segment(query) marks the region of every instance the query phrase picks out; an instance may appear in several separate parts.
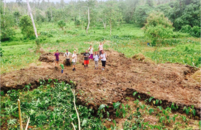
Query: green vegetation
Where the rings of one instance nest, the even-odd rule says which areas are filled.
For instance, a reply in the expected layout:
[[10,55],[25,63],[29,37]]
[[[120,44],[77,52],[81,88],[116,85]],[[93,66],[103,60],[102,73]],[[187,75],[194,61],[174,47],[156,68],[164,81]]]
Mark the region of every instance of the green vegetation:
[[[31,129],[52,129],[50,128],[62,129],[66,128],[68,129],[72,129],[74,125],[78,129],[78,117],[74,105],[74,96],[73,88],[74,90],[74,85],[65,84],[64,82],[58,83],[56,79],[49,79],[48,81],[40,80],[40,86],[32,91],[30,91],[30,85],[26,85],[23,90],[9,90],[7,94],[1,93],[1,117],[0,124],[1,128],[7,128],[12,130],[16,130],[20,127],[17,121],[19,117],[18,112],[17,99],[20,99],[21,105],[21,111],[24,125],[29,117],[30,119],[30,123],[29,125]],[[175,110],[177,106],[173,104],[171,106],[164,109],[160,106],[161,102],[156,105],[157,100],[152,97],[148,99],[150,105],[146,104],[138,99],[137,92],[134,92],[133,95],[135,98],[135,102],[127,104],[129,101],[126,103],[121,103],[119,102],[113,103],[113,109],[115,112],[116,118],[126,118],[123,124],[123,129],[138,129],[136,128],[145,129],[164,129],[168,128],[189,129],[195,129],[199,127],[198,122],[190,119],[195,116],[195,111],[194,106],[188,107],[184,107],[185,115],[180,114],[176,113],[172,114],[171,110]],[[98,117],[91,116],[95,115],[94,111],[83,106],[79,105],[77,107],[81,124],[81,128],[85,130],[104,130],[108,129],[102,124],[108,121],[109,122],[113,122],[109,129],[110,130],[114,130],[120,128],[120,124],[117,125],[115,120],[112,121],[110,114],[107,110],[108,110],[108,106],[104,104],[100,104],[99,108],[97,113]],[[144,121],[149,118],[153,118],[156,122],[156,123]]]
[[21,17],[19,26],[20,26],[22,34],[23,34],[25,39],[28,38],[32,38],[32,40],[35,36],[32,23],[30,17],[27,15]]
[[[40,34],[39,38],[40,40],[40,45],[45,51],[50,52],[55,52],[57,49],[61,52],[65,52],[66,48],[71,52],[77,48],[79,53],[85,51],[85,48],[88,48],[91,43],[97,51],[99,42],[105,39],[106,43],[104,46],[105,50],[110,48],[121,53],[124,53],[126,57],[131,57],[136,54],[141,53],[147,57],[151,58],[154,62],[159,63],[163,63],[168,62],[185,64],[194,65],[198,67],[200,66],[200,49],[199,38],[193,38],[186,34],[178,32],[174,32],[177,38],[166,38],[161,42],[162,46],[157,48],[149,46],[147,46],[147,42],[151,43],[150,39],[144,38],[143,30],[136,26],[129,24],[123,24],[114,28],[113,29],[113,34],[114,35],[110,36],[109,27],[105,29],[99,25],[90,29],[88,35],[85,34],[85,30],[83,30],[81,26],[79,27],[75,26],[73,22],[66,25],[67,28],[62,31],[59,29],[57,24],[49,23],[38,25],[38,31]],[[31,63],[37,63],[37,59],[39,58],[39,54],[35,53],[36,47],[36,40],[24,39],[18,27],[15,31],[16,35],[14,35],[13,40],[4,42],[1,43],[3,51],[3,56],[0,60],[1,64],[1,73],[9,72],[27,66]]]
[[165,17],[163,13],[155,12],[152,13],[148,16],[147,21],[144,27],[145,33],[145,34],[148,38],[152,39],[152,41],[151,45],[154,46],[157,44],[158,40],[159,40],[163,41],[165,38],[169,38],[173,32],[173,30],[172,23],[166,18]]
[[[5,96],[1,97],[1,122],[0,126],[3,126],[11,130],[16,130],[20,127],[17,121],[19,117],[18,112],[17,100],[19,97],[21,104],[21,108],[22,118],[25,124],[30,116],[30,122],[29,126],[33,129],[53,129],[51,128],[60,129],[72,129],[73,127],[71,123],[75,124],[75,128],[78,128],[78,118],[76,114],[75,109],[73,105],[73,94],[70,85],[63,83],[58,83],[55,81],[48,80],[48,84],[44,85],[46,83],[41,80],[40,83],[41,84],[38,88],[33,90],[29,92],[30,86],[27,84],[23,90],[10,90]],[[92,130],[96,129],[101,130],[107,129],[102,124],[100,119],[92,116],[93,112],[92,110],[86,107],[78,105],[77,108],[79,112],[80,122],[81,120],[81,126],[83,130]],[[54,87],[51,86],[53,82]]]

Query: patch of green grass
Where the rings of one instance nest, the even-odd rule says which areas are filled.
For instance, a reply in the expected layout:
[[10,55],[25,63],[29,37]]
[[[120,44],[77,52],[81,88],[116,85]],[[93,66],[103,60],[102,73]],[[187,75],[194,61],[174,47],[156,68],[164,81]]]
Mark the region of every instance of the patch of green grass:
[[[98,44],[105,39],[106,42],[103,49],[112,49],[121,53],[125,54],[126,57],[131,57],[136,54],[141,53],[147,57],[151,58],[154,62],[161,63],[170,62],[174,63],[178,62],[179,63],[193,65],[199,67],[201,58],[199,51],[200,51],[200,38],[196,38],[190,37],[185,34],[178,32],[174,32],[174,35],[180,35],[176,38],[172,38],[166,39],[162,42],[162,46],[157,48],[157,52],[155,47],[150,47],[146,44],[151,41],[151,40],[144,37],[143,30],[133,24],[124,24],[114,27],[112,31],[111,37],[110,34],[109,25],[105,30],[101,25],[91,26],[87,35],[82,25],[78,27],[72,22],[67,24],[63,31],[61,30],[56,23],[49,23],[37,24],[37,31],[39,35],[41,46],[45,51],[50,52],[54,52],[58,49],[60,52],[64,52],[67,48],[71,53],[74,50],[78,50],[78,53],[83,52],[92,44],[96,52],[98,49]],[[3,73],[19,69],[20,68],[25,67],[34,61],[36,64],[38,57],[39,59],[39,54],[34,53],[36,47],[34,39],[25,39],[21,33],[20,28],[15,29],[16,35],[9,41],[1,43],[2,47],[4,56],[0,59],[1,65],[1,73]],[[188,50],[185,50],[187,46]]]

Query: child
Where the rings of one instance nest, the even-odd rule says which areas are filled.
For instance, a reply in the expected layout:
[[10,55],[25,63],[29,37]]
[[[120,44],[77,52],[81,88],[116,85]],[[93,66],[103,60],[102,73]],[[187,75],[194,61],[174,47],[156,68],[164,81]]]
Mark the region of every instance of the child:
[[58,50],[57,50],[54,55],[56,60],[55,61],[55,67],[57,65],[58,67],[59,63],[59,54]]
[[63,75],[64,65],[62,64],[60,64],[61,68],[61,72]]
[[92,61],[93,59],[93,48],[91,44],[88,50],[90,54],[90,57],[89,57]]
[[64,52],[64,57],[66,57],[66,65],[69,66],[70,66],[70,56],[71,54],[67,49],[65,53]]
[[98,69],[98,63],[99,57],[96,51],[93,57],[95,62],[95,69]]
[[77,70],[75,68],[75,66],[77,59],[76,51],[74,51],[72,57],[73,70],[73,71]]
[[102,44],[100,41],[99,48],[99,54],[100,56],[103,49],[103,47],[104,41]]
[[102,64],[102,70],[106,69],[105,68],[106,63],[106,59],[107,55],[105,54],[103,50],[102,51],[102,55],[101,53],[100,57]]
[[86,52],[84,54],[84,66],[85,68],[88,67],[89,62],[89,58],[90,54],[89,55],[88,50],[86,50]]

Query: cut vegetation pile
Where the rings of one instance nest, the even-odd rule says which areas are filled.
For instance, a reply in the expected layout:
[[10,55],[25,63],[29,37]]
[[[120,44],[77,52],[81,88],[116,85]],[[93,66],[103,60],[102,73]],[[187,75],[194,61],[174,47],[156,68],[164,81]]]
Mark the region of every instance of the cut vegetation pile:
[[[4,74],[1,75],[1,90],[6,91],[10,89],[21,89],[27,84],[31,84],[31,88],[37,87],[40,81],[40,80],[57,79],[60,81],[70,82],[71,79],[77,87],[76,88],[78,103],[84,105],[88,106],[97,111],[101,104],[105,104],[109,106],[109,109],[113,107],[112,103],[117,102],[125,102],[127,97],[132,96],[135,91],[139,92],[135,95],[139,97],[142,101],[152,97],[154,101],[158,100],[162,101],[160,105],[164,107],[171,106],[172,102],[173,103],[178,106],[177,111],[184,113],[183,108],[193,105],[196,111],[196,115],[200,115],[200,107],[201,100],[200,85],[198,80],[192,75],[200,75],[199,71],[192,67],[179,64],[172,64],[168,63],[164,64],[155,64],[138,59],[136,55],[130,59],[126,58],[124,55],[114,51],[106,51],[107,55],[108,55],[106,68],[103,72],[101,69],[97,70],[94,69],[94,62],[90,61],[89,68],[85,69],[84,68],[81,62],[83,57],[80,55],[78,55],[78,61],[81,61],[76,65],[78,69],[74,72],[72,71],[72,67],[65,67],[64,74],[61,74],[60,68],[54,68],[54,55],[51,53],[46,53],[41,55],[40,60],[43,63],[39,66],[33,66],[29,68]],[[62,64],[64,58],[61,54],[60,61]],[[113,109],[112,108],[110,112],[111,114]],[[99,61],[99,67],[101,64]]]

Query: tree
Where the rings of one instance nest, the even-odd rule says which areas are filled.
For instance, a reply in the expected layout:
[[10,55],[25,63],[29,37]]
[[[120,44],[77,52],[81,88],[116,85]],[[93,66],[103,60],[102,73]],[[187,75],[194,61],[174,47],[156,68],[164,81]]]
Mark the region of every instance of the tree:
[[137,8],[134,14],[135,18],[135,23],[139,25],[140,27],[144,26],[144,22],[145,23],[148,16],[153,9],[153,8],[150,7],[146,5],[141,6],[137,7]]
[[117,23],[117,21],[121,19],[121,14],[117,6],[116,2],[112,1],[114,0],[110,0],[106,2],[106,9],[105,7],[104,12],[108,25],[109,23],[110,29],[110,34],[111,36],[113,25],[114,27]]
[[36,38],[38,38],[37,29],[36,29],[33,17],[29,3],[29,0],[25,0],[27,1],[27,5],[30,17],[31,17],[31,19],[34,31]]
[[148,6],[153,7],[154,5],[153,4],[153,0],[147,0],[146,3]]
[[172,32],[173,34],[173,29],[171,21],[167,20],[169,19],[165,17],[163,13],[159,12],[154,12],[152,13],[148,16],[148,17],[146,21],[146,23],[144,27],[145,36],[146,36],[152,40],[152,45],[155,46],[158,42],[159,40],[163,40],[165,38],[171,37]]
[[66,24],[63,20],[61,20],[58,22],[58,26],[63,30],[63,29]]
[[22,16],[20,20],[20,23],[21,31],[25,38],[34,38],[35,37],[34,32],[33,26],[30,18],[28,15],[24,15],[26,16]]
[[13,37],[14,33],[14,31],[12,27],[14,24],[13,15],[8,12],[4,13],[2,8],[0,8],[1,20],[0,19],[1,25],[1,34],[0,38],[1,36],[1,41],[5,41],[9,40]]
[[169,12],[169,16],[168,14],[169,19],[173,22],[173,26],[174,26],[176,30],[180,30],[184,25],[190,25],[191,27],[195,26],[199,26],[200,28],[200,19],[201,21],[200,12],[200,1],[198,0],[177,0],[174,4],[174,5],[170,11]]
[[15,22],[18,26],[19,23],[19,21],[20,13],[18,11],[15,11],[13,14],[15,18]]

